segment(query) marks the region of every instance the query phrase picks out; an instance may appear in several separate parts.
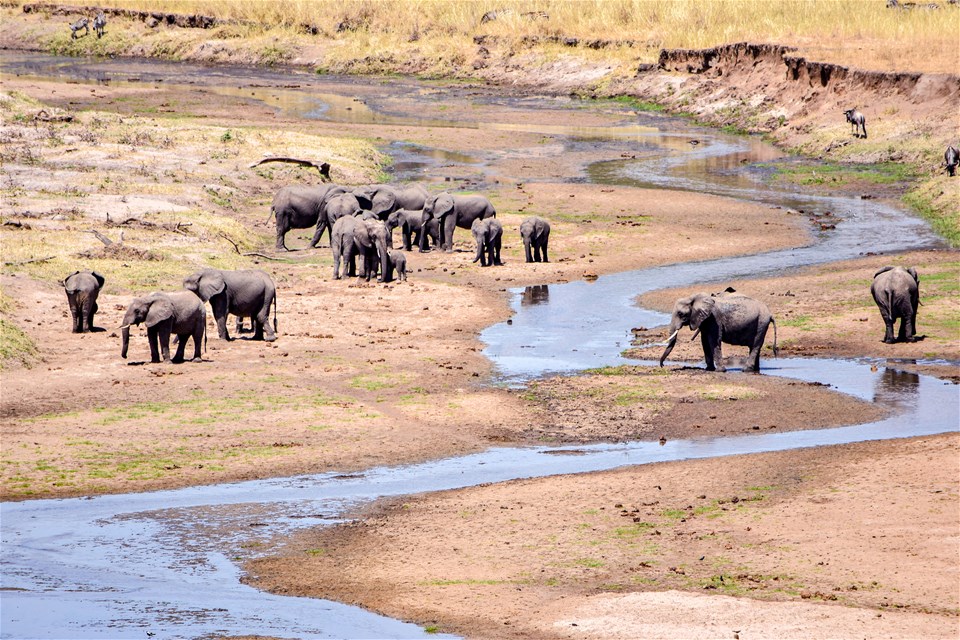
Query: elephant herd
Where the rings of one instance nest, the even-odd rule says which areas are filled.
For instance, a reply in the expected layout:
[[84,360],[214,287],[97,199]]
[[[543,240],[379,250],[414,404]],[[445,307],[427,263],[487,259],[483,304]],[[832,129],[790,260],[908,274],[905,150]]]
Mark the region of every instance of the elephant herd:
[[[496,219],[496,211],[489,199],[481,195],[431,194],[421,185],[396,186],[376,184],[350,188],[332,183],[313,186],[298,185],[281,188],[273,199],[269,214],[276,220],[276,250],[286,250],[285,237],[289,230],[315,228],[309,247],[315,248],[326,231],[333,256],[333,279],[358,276],[368,281],[378,274],[378,281],[391,282],[395,271],[400,279],[406,278],[406,257],[393,247],[393,231],[400,227],[403,251],[412,251],[414,244],[422,254],[434,247],[447,252],[453,251],[453,238],[456,227],[470,230],[476,244],[475,262],[479,261],[482,266],[501,265],[502,225]],[[547,262],[550,224],[542,218],[534,216],[525,220],[520,227],[527,262]],[[358,274],[357,257],[362,260]]]

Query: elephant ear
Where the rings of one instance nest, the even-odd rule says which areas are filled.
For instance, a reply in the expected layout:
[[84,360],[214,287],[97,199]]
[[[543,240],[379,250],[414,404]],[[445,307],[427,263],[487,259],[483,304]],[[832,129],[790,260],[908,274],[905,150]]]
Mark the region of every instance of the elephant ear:
[[91,271],[91,275],[96,279],[98,283],[98,287],[102,288],[104,284],[105,280],[104,276],[95,271]]
[[892,266],[885,266],[876,272],[873,277],[875,278],[881,274],[891,270],[895,268]]
[[690,324],[690,328],[695,331],[699,328],[703,321],[705,321],[712,313],[717,300],[710,296],[698,296],[693,301],[691,309]]
[[396,206],[396,194],[391,190],[379,190],[372,199],[371,211],[379,217],[383,213],[393,211]]
[[215,271],[211,271],[203,274],[200,280],[197,292],[204,302],[224,291],[225,287],[225,283],[221,273]]
[[173,306],[170,300],[165,296],[155,296],[151,302],[144,323],[148,327],[152,327],[157,324],[165,321],[171,318],[174,312]]
[[69,292],[76,292],[76,287],[71,287],[70,283],[70,279],[80,273],[80,271],[76,271],[64,278],[61,283],[65,288]]
[[913,278],[917,283],[919,283],[919,279],[918,274],[914,268],[912,267],[906,269],[906,270]]
[[452,213],[454,208],[454,203],[453,198],[448,194],[444,193],[437,196],[434,207],[434,214],[436,218],[440,219]]

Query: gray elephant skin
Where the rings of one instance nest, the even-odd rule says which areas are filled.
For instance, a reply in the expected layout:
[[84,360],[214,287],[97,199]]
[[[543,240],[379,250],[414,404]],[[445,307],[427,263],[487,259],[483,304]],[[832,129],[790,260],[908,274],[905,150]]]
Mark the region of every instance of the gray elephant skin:
[[285,244],[285,234],[292,229],[306,229],[315,227],[318,223],[325,200],[331,190],[337,193],[343,192],[344,188],[331,184],[311,186],[285,186],[276,193],[269,213],[276,218],[276,250],[288,250]]
[[[453,250],[453,234],[456,227],[471,229],[473,222],[478,219],[492,218],[496,216],[496,211],[492,204],[486,197],[478,195],[467,196],[459,195],[453,195],[446,192],[427,198],[423,208],[422,223],[425,227],[433,220],[438,220],[440,232],[440,244],[443,250],[449,252]],[[424,253],[427,249],[425,235],[421,235],[419,250]]]
[[350,277],[356,275],[356,258],[359,254],[363,259],[363,265],[359,276],[369,281],[379,270],[381,274],[379,280],[389,279],[387,260],[387,237],[385,225],[378,220],[365,220],[352,215],[338,219],[333,228],[331,247],[333,254],[333,279],[341,279],[340,266],[342,261],[344,264],[343,275]]
[[476,244],[476,252],[473,262],[480,261],[482,267],[502,265],[500,257],[503,229],[499,221],[494,218],[488,219],[476,219],[470,228]]
[[[397,209],[388,216],[385,224],[387,229],[389,247],[393,248],[393,230],[400,226],[403,250],[411,251],[413,245],[420,246],[422,232],[424,232],[422,210]],[[439,222],[433,218],[426,227],[427,240],[425,246],[429,248],[431,239],[435,247],[439,244]]]
[[667,345],[660,359],[661,367],[676,344],[677,335],[683,326],[689,326],[695,333],[699,332],[707,371],[723,371],[721,343],[749,347],[750,351],[743,368],[744,372],[758,372],[760,354],[769,325],[774,325],[774,354],[777,354],[776,324],[767,306],[763,303],[728,289],[726,293],[714,295],[700,293],[676,300],[669,328],[670,334]]
[[319,242],[324,230],[329,230],[332,242],[332,229],[337,220],[345,216],[351,216],[362,210],[357,198],[342,187],[335,187],[329,191],[322,202],[315,233],[311,241],[310,247],[315,247]]
[[417,210],[422,210],[425,202],[429,195],[425,188],[417,184],[405,186],[395,186],[379,184],[356,187],[352,192],[358,199],[362,208],[370,211],[381,220],[385,221],[390,214],[398,209]]
[[[203,269],[185,278],[183,282],[184,288],[194,293],[202,300],[210,303],[221,340],[230,340],[227,328],[227,315],[232,314],[238,316],[238,320],[247,317],[252,317],[254,326],[254,340],[264,340],[272,343],[276,338],[276,286],[270,275],[261,270],[243,270],[231,271],[212,269]],[[275,311],[272,327],[269,320],[271,305]]]
[[94,317],[98,309],[97,300],[101,289],[105,281],[104,277],[95,271],[77,271],[63,280],[64,287],[72,316],[72,333],[81,333],[87,331],[94,332]]
[[407,281],[407,264],[405,254],[400,250],[389,249],[387,253],[388,255],[388,272],[386,281],[391,281],[395,270],[398,281]]
[[[893,343],[897,341],[916,341],[916,317],[919,304],[919,277],[914,268],[886,266],[875,273],[871,288],[871,292],[885,324],[884,343]],[[896,340],[894,338],[894,326],[898,318],[901,322]]]
[[550,231],[550,224],[543,218],[536,216],[531,216],[523,221],[520,226],[520,233],[524,246],[526,263],[537,262],[549,262],[548,255],[548,246]]
[[164,362],[170,362],[169,345],[171,333],[178,336],[177,350],[172,362],[182,362],[187,340],[192,337],[194,342],[194,352],[193,361],[201,362],[201,342],[205,335],[206,315],[204,302],[190,290],[170,293],[154,293],[134,299],[128,307],[123,319],[122,330],[122,358],[127,358],[129,342],[129,326],[145,323],[147,328],[152,362],[161,362],[161,355]]

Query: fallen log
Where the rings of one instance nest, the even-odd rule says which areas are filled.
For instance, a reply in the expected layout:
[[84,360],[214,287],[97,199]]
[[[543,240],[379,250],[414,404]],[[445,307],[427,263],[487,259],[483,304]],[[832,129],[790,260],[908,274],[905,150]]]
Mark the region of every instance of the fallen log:
[[325,162],[319,164],[310,160],[285,157],[268,157],[249,165],[249,168],[254,168],[265,163],[275,162],[279,162],[295,164],[302,166],[312,167],[316,168],[323,177],[329,178],[330,164]]

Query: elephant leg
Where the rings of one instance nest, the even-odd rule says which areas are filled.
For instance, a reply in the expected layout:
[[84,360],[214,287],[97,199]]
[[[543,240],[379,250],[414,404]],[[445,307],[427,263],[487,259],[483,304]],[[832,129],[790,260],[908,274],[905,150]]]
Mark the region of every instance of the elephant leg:
[[[197,325],[192,335],[194,346],[194,351],[193,362],[202,362],[201,345],[205,331],[205,323],[201,321],[198,321]],[[181,342],[185,342],[185,337]]]
[[453,236],[456,225],[456,220],[453,214],[445,217],[441,226],[441,235],[443,246],[443,250],[446,252],[453,252]]
[[227,328],[227,319],[228,313],[227,304],[225,299],[226,293],[224,292],[210,299],[210,301],[218,331],[219,338],[228,341],[230,340]]
[[502,262],[500,257],[501,249],[501,239],[499,238],[495,240],[493,248],[494,256],[494,264],[498,266],[502,266]]
[[275,249],[278,251],[286,251],[288,250],[285,244],[285,235],[289,229],[287,222],[282,217],[277,217],[277,225]]
[[87,331],[93,332],[94,328],[94,318],[99,309],[96,302],[91,302],[87,311],[86,318]]
[[905,317],[901,317],[900,320],[899,330],[897,336],[897,341],[901,342],[906,341],[907,337],[907,329],[908,319]]
[[549,262],[547,251],[547,244],[543,242],[542,247],[542,262],[547,263]]
[[184,361],[184,354],[187,342],[191,335],[192,334],[177,334],[177,348],[174,357],[172,358],[172,362],[179,363]]
[[701,330],[701,342],[707,371],[725,371],[725,367],[722,366],[721,340],[717,330]]
[[332,240],[331,244],[333,256],[333,279],[338,281],[341,277],[340,274],[341,252],[340,247],[335,245],[340,243]]
[[[538,252],[535,248],[533,254],[531,251],[531,242],[525,240],[524,244],[525,256],[525,260],[527,263],[531,263],[535,261],[535,260],[534,256],[538,254]],[[539,261],[538,258],[536,261]]]
[[326,220],[322,220],[317,224],[315,232],[313,236],[309,245],[310,248],[315,248],[319,242],[326,227]]
[[894,319],[886,315],[882,315],[885,325],[885,334],[883,342],[889,344],[895,342],[894,337]]
[[255,318],[256,330],[254,339],[259,340],[264,340],[268,342],[272,342],[276,340],[276,336],[272,325],[270,321],[270,308],[273,301],[268,299]]
[[420,245],[423,232],[420,230],[414,231],[408,230],[404,232],[404,249],[410,252],[412,244]]
[[747,360],[743,368],[743,372],[752,372],[759,373],[760,369],[759,360],[760,362],[760,356],[765,339],[765,335],[769,327],[769,324],[761,329],[755,338],[750,350]]

